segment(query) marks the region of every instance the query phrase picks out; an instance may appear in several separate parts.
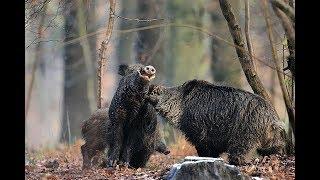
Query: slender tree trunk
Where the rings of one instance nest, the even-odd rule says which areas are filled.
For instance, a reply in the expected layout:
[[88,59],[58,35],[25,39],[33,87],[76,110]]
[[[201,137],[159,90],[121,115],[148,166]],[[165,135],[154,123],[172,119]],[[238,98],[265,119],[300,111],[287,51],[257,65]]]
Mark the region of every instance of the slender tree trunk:
[[102,81],[104,69],[108,60],[110,56],[110,45],[109,45],[111,38],[113,30],[114,23],[114,19],[115,19],[114,15],[116,8],[116,1],[114,0],[109,0],[109,13],[108,17],[107,26],[106,36],[104,40],[102,42],[100,46],[99,53],[98,67],[97,74],[97,85],[98,83],[97,92],[97,107],[99,110],[102,106],[102,90],[103,92],[102,85]]
[[[81,123],[85,118],[89,117],[90,113],[89,103],[88,96],[87,88],[88,72],[85,63],[84,57],[83,50],[80,44],[76,43],[77,44],[69,44],[65,46],[64,51],[64,57],[65,67],[70,67],[74,64],[77,64],[77,66],[73,66],[73,68],[65,69],[64,99],[64,113],[62,125],[62,130],[61,141],[64,141],[74,139],[74,137],[80,137]],[[70,7],[70,14],[66,14],[65,19],[65,31],[66,41],[73,39],[79,36],[79,21],[77,17],[78,9],[77,3],[73,1],[69,3],[76,3]],[[70,134],[67,132],[70,131]]]
[[[89,101],[90,112],[93,112],[96,107],[95,98],[96,91],[95,90],[95,84],[96,80],[95,71],[96,53],[96,40],[95,36],[89,38],[84,38],[80,43],[83,52],[86,69],[88,73],[87,84],[88,101]],[[87,4],[80,0],[75,2],[78,4],[78,10],[77,17],[79,24],[79,36],[83,36],[90,32],[90,30],[94,30],[95,22],[95,14],[94,3],[90,4],[89,4],[91,1],[86,2]]]
[[251,38],[250,27],[251,18],[250,17],[250,5],[249,0],[245,0],[245,34],[246,38],[247,46],[249,52],[250,58],[251,56],[252,61],[254,61],[252,57],[254,55],[252,42]]

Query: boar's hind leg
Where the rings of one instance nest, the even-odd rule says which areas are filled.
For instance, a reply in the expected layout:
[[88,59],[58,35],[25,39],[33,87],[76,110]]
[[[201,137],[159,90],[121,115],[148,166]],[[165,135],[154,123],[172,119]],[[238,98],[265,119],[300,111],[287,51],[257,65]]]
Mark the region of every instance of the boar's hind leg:
[[286,151],[286,139],[288,138],[286,133],[284,129],[277,129],[273,131],[270,136],[271,138],[267,141],[268,143],[264,145],[263,146],[263,147],[258,149],[257,151],[260,155],[265,156],[273,154],[284,154]]
[[151,155],[151,153],[147,150],[141,150],[143,151],[134,152],[136,153],[132,154],[130,162],[130,166],[134,167],[135,168],[145,167],[147,162],[149,159]]
[[267,146],[257,149],[258,154],[263,156],[267,156],[273,154],[285,154],[286,150],[286,145],[285,141],[279,138],[280,139],[273,139],[273,141]]
[[258,154],[264,156],[268,156],[272,154],[278,154],[276,153],[282,154],[283,150],[284,152],[283,148],[278,146],[278,147],[262,148],[257,149]]
[[257,150],[259,143],[254,143],[247,141],[246,142],[242,142],[242,144],[238,143],[233,143],[235,144],[230,145],[227,151],[229,154],[229,163],[235,165],[242,165],[249,162],[252,159],[253,155]]
[[195,146],[195,147],[197,151],[198,156],[203,157],[211,157],[210,153],[209,148],[201,146]]
[[90,147],[87,146],[87,144],[85,144],[81,146],[81,151],[83,159],[83,164],[82,168],[85,169],[90,168],[91,166],[91,160],[94,155],[94,154],[90,148]]

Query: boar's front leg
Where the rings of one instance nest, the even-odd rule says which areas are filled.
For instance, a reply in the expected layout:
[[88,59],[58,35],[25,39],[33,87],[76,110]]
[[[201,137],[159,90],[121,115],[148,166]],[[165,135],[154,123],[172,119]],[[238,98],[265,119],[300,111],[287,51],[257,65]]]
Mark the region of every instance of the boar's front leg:
[[118,123],[111,127],[115,127],[113,129],[112,136],[109,148],[108,155],[108,162],[107,166],[111,167],[115,166],[118,161],[119,161],[120,151],[122,147],[123,137],[123,131],[121,123]]
[[112,167],[116,166],[116,164],[119,160],[120,155],[120,151],[122,148],[124,138],[124,134],[123,130],[125,119],[125,113],[122,111],[121,111],[118,109],[115,116],[112,111],[109,115],[111,123],[112,124],[108,127],[108,131],[109,137],[108,136],[109,145],[108,158],[107,162],[107,166]]

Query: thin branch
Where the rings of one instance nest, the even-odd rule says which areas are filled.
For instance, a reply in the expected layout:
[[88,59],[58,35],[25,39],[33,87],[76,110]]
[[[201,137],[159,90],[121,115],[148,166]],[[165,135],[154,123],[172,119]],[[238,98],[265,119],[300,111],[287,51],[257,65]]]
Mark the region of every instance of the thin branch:
[[270,97],[267,92],[259,78],[256,71],[254,70],[254,66],[252,60],[248,54],[244,51],[245,49],[245,44],[242,35],[240,26],[236,19],[232,8],[230,4],[227,0],[219,0],[221,10],[228,24],[229,30],[232,36],[234,44],[239,47],[241,47],[241,49],[236,47],[236,51],[241,65],[246,77],[248,82],[255,93],[261,96],[269,102],[271,103]]
[[[278,58],[276,49],[273,43],[274,42],[273,31],[272,33],[272,28],[270,25],[269,12],[268,7],[267,0],[263,0],[263,10],[267,27],[267,30],[270,43],[272,52],[273,58],[274,63],[277,69],[280,71],[280,59]],[[295,118],[294,109],[291,101],[285,87],[285,83],[283,78],[280,73],[277,73],[282,93],[286,107],[289,118],[289,121],[291,125],[294,135],[295,133],[295,128],[294,126],[295,122]]]
[[102,85],[101,87],[102,80],[103,70],[105,66],[107,57],[107,47],[110,41],[113,29],[114,22],[114,18],[115,16],[113,15],[115,11],[116,1],[114,0],[109,0],[110,5],[109,10],[109,16],[107,29],[106,34],[106,38],[103,42],[102,40],[101,46],[99,50],[99,57],[97,75],[98,80],[97,95],[97,108],[100,109],[102,105]]
[[25,20],[25,26],[26,28],[29,23],[29,21],[30,21],[38,16],[39,13],[40,15],[40,12],[45,12],[45,10],[44,10],[48,3],[49,5],[50,1],[51,0],[45,0],[39,5],[41,6],[37,9],[35,6],[31,8],[34,10]]
[[49,40],[42,40],[36,41],[36,40],[41,38],[38,37],[34,39],[26,48],[27,49],[31,47],[31,45],[43,43],[50,42],[63,42],[60,40],[53,40],[55,39]]
[[165,18],[156,18],[146,19],[134,18],[130,18],[118,15],[114,13],[112,15],[120,19],[123,19],[129,21],[145,22],[161,21],[166,20]]
[[294,24],[295,20],[295,12],[293,8],[288,4],[287,5],[284,1],[280,0],[271,0],[271,4],[275,6],[285,13],[291,20]]
[[[126,34],[125,33],[137,32],[138,31],[152,29],[164,27],[181,27],[191,29],[197,31],[210,37],[221,41],[246,53],[249,54],[249,52],[244,48],[234,44],[233,42],[230,42],[212,32],[208,31],[208,30],[201,27],[196,26],[187,24],[173,23],[161,23],[163,24],[158,24],[145,26],[136,28],[126,29],[117,29],[113,30],[114,32]],[[54,50],[56,50],[70,44],[76,43],[85,39],[86,38],[90,37],[103,33],[107,31],[105,27],[95,32],[89,33],[83,36],[67,41],[65,41],[57,46]],[[255,56],[252,56],[253,59],[258,61],[262,64],[274,70],[278,70],[276,68],[266,62],[267,58],[263,59],[260,58]],[[284,74],[283,70],[278,72]],[[289,75],[286,75],[291,78],[293,78]]]
[[[245,34],[246,38],[247,46],[249,52],[250,58],[251,56],[251,59],[254,54],[253,53],[253,47],[251,39],[250,30],[250,13],[249,0],[245,0]],[[255,68],[255,63],[254,66]],[[254,61],[253,62],[254,64]]]

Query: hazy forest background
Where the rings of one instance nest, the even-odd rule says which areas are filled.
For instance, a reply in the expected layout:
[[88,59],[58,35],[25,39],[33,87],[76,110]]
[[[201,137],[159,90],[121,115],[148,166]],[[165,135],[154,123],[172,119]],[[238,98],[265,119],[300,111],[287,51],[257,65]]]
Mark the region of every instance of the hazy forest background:
[[[92,112],[97,109],[97,71],[100,45],[105,38],[109,14],[109,0],[27,0],[25,6],[25,78],[26,134],[25,138],[26,148],[30,150],[37,150],[45,148],[54,148],[62,142],[71,144],[80,138],[81,122],[87,119]],[[140,63],[153,65],[157,70],[157,75],[154,83],[160,83],[167,86],[174,86],[195,78],[209,81],[221,85],[227,85],[253,92],[245,76],[234,47],[224,41],[234,43],[227,24],[217,0],[118,0],[115,13],[115,21],[109,46],[109,56],[103,69],[102,86],[102,104],[110,103],[120,76],[116,74],[118,65],[122,63]],[[284,79],[285,88],[294,107],[294,89],[293,76],[291,72],[281,70],[287,66],[287,58],[289,54],[287,39],[280,18],[275,14],[270,2],[265,8],[263,1],[249,1],[250,15],[250,31],[253,53],[255,57],[253,61],[257,74],[270,97],[282,121],[289,127],[288,115],[279,82],[266,23],[267,17],[274,38],[272,43],[281,66],[279,72]],[[244,37],[245,23],[245,0],[230,0]],[[181,134],[162,121],[163,135],[168,145],[175,143]],[[150,29],[142,30],[138,28],[148,26],[157,26]],[[224,39],[225,41],[213,37],[210,33]]]

